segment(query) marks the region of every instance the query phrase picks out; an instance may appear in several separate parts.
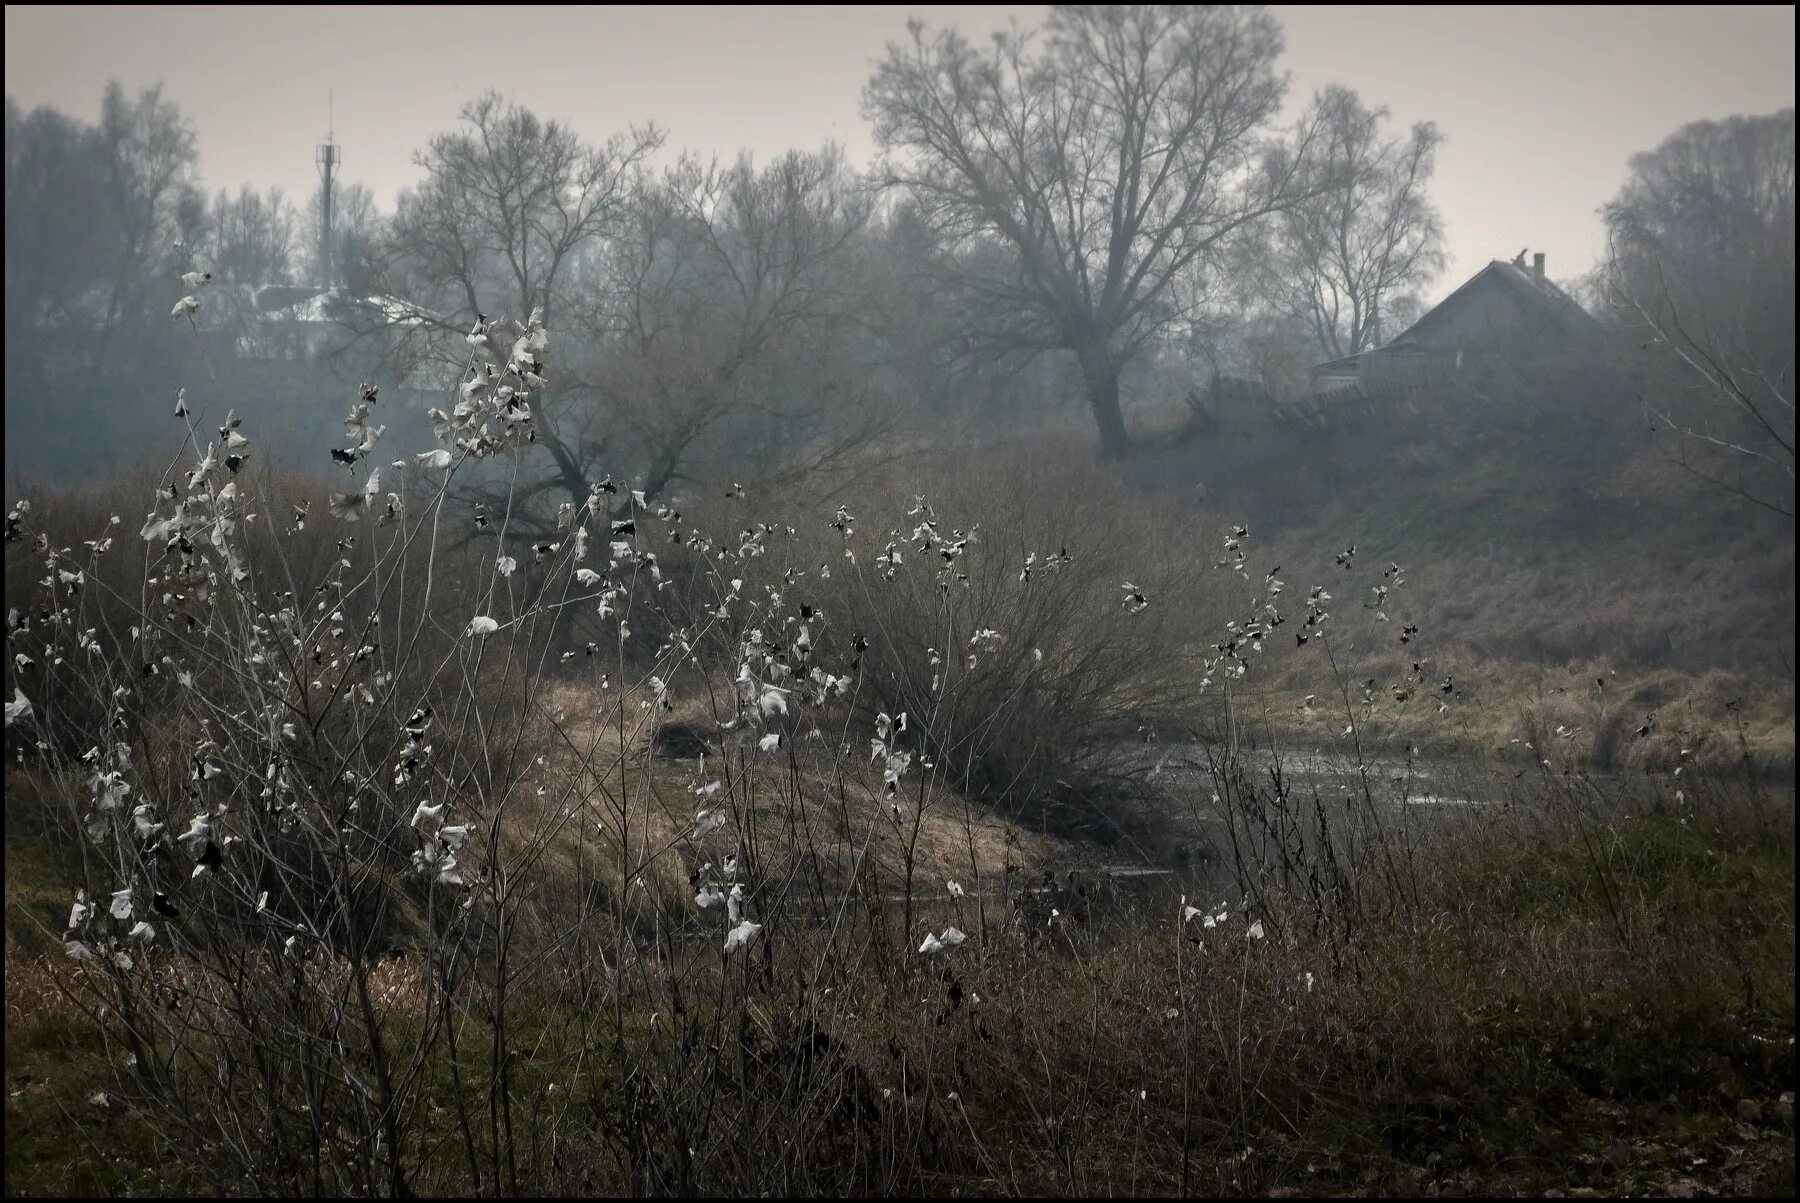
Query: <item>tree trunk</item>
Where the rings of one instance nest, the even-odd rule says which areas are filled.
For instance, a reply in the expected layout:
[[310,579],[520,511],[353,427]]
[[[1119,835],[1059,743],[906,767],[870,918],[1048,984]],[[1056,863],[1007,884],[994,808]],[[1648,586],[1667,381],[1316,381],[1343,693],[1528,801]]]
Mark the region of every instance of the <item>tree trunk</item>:
[[559,437],[548,415],[540,411],[536,441],[549,452],[555,465],[555,472],[558,482],[570,497],[572,504],[578,512],[588,499],[590,484],[573,449]]
[[1077,352],[1081,366],[1088,400],[1096,421],[1102,458],[1108,460],[1124,459],[1131,450],[1119,402],[1119,380],[1123,367],[1104,345],[1081,348]]

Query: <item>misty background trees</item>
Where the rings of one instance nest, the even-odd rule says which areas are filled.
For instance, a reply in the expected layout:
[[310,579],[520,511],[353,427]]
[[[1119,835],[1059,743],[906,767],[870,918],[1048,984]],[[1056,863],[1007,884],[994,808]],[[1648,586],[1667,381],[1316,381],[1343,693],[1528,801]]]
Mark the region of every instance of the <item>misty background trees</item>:
[[1420,291],[1436,280],[1444,263],[1442,223],[1427,193],[1442,135],[1431,122],[1418,122],[1403,137],[1384,134],[1385,109],[1368,109],[1354,91],[1336,86],[1325,89],[1318,101],[1319,142],[1317,171],[1325,181],[1244,238],[1236,267],[1273,311],[1307,330],[1313,346],[1333,359],[1376,347],[1400,329],[1392,319],[1418,311]]
[[195,253],[197,261],[205,262],[218,282],[250,285],[290,283],[294,273],[296,216],[278,188],[261,195],[245,184],[234,197],[221,188],[208,213],[204,236]]
[[1315,131],[1303,128],[1293,148],[1282,148],[1265,137],[1285,90],[1273,69],[1283,41],[1274,19],[1259,11],[1205,6],[1070,7],[1054,10],[1041,40],[1020,30],[997,36],[988,52],[979,51],[957,32],[912,25],[910,43],[893,47],[869,86],[866,104],[886,155],[878,173],[883,186],[905,190],[937,239],[939,272],[981,301],[972,340],[1038,351],[1065,350],[1076,356],[1105,457],[1123,457],[1129,444],[1118,392],[1122,371],[1154,338],[1202,304],[1226,240],[1239,229],[1333,184],[1311,169]]
[[8,418],[8,474],[18,465],[49,474],[91,472],[98,450],[117,450],[133,425],[115,420],[121,408],[144,396],[138,387],[166,375],[169,348],[165,336],[171,285],[190,265],[207,228],[207,203],[195,183],[196,135],[186,118],[153,87],[131,98],[115,83],[106,89],[98,122],[90,126],[46,108],[24,114],[9,97],[6,113],[6,395]]
[[[621,455],[642,467],[637,482],[647,497],[661,497],[674,482],[694,480],[700,459],[726,445],[732,452],[709,466],[714,476],[740,465],[794,468],[873,428],[880,418],[861,315],[868,310],[860,244],[872,203],[834,147],[815,153],[793,152],[759,169],[747,156],[727,166],[686,156],[663,173],[640,179],[629,208],[628,223],[591,265],[575,324],[577,359],[570,372],[591,403],[585,407],[589,446],[598,458]],[[571,489],[596,469],[585,462]]]
[[[952,29],[898,29],[863,98],[880,157],[864,169],[835,147],[801,148],[768,160],[695,158],[655,126],[581,131],[492,93],[473,97],[416,153],[417,182],[387,211],[353,179],[336,184],[331,247],[321,245],[319,201],[238,183],[202,193],[196,168],[203,134],[157,90],[107,89],[96,123],[7,101],[7,476],[88,479],[150,455],[176,387],[206,385],[290,432],[294,468],[317,469],[302,449],[331,436],[345,389],[364,377],[385,383],[412,423],[452,395],[476,316],[522,320],[540,308],[558,345],[556,376],[534,401],[540,437],[520,463],[525,488],[552,508],[609,474],[654,493],[745,476],[794,478],[870,446],[993,435],[1043,422],[1088,423],[1104,458],[1132,450],[1130,417],[1226,397],[1271,410],[1308,395],[1311,365],[1383,345],[1416,315],[1444,269],[1443,226],[1429,193],[1443,133],[1428,120],[1396,130],[1378,100],[1334,84],[1296,105],[1286,125],[1281,28],[1262,10],[1203,6],[1068,7],[979,46]],[[1613,252],[1593,290],[1659,421],[1692,448],[1691,468],[1791,510],[1794,124],[1791,112],[1690,125],[1639,157],[1606,214]],[[183,270],[214,273],[194,332],[166,317]]]
[[1652,150],[1633,157],[1625,186],[1604,208],[1612,253],[1600,270],[1600,294],[1622,334],[1635,341],[1652,368],[1647,404],[1655,421],[1677,437],[1675,454],[1688,469],[1745,497],[1792,515],[1794,482],[1795,119],[1792,109],[1769,115],[1690,123]]

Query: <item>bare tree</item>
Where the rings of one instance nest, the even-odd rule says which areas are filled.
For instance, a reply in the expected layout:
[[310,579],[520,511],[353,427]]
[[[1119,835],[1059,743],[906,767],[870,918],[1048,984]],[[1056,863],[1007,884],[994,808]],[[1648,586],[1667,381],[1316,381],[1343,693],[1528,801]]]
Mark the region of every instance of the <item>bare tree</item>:
[[1673,134],[1654,151],[1633,157],[1627,184],[1603,211],[1609,230],[1610,256],[1600,273],[1600,294],[1616,321],[1660,369],[1652,377],[1668,387],[1651,406],[1657,424],[1679,436],[1677,464],[1758,504],[1792,516],[1795,457],[1794,374],[1794,112],[1781,113],[1692,123]]
[[1316,104],[1322,125],[1321,168],[1338,182],[1290,208],[1247,238],[1243,261],[1274,308],[1306,323],[1326,356],[1341,357],[1379,345],[1395,301],[1430,284],[1443,268],[1442,223],[1426,194],[1442,136],[1432,122],[1417,122],[1404,137],[1386,138],[1381,130],[1388,111],[1366,108],[1352,89],[1334,85],[1323,90]]
[[266,197],[245,185],[234,198],[222,188],[215,197],[210,213],[203,253],[210,270],[220,282],[255,285],[287,282],[290,276],[294,216],[279,189],[271,189]]
[[[706,438],[729,425],[746,436],[752,419],[786,446],[769,449],[774,459],[797,444],[812,444],[815,456],[858,431],[859,372],[847,362],[859,300],[853,253],[870,208],[836,147],[815,154],[791,152],[759,171],[746,156],[727,168],[686,156],[659,179],[641,179],[622,230],[592,265],[576,325],[600,353],[571,383],[591,399],[569,423],[579,428],[580,472],[603,455],[626,459],[637,469],[641,492],[653,497],[689,474]],[[735,447],[740,468],[753,450],[740,439]],[[805,360],[784,374],[784,362],[797,355]]]
[[9,95],[6,101],[5,241],[6,323],[9,356],[40,324],[78,322],[88,290],[95,288],[110,266],[110,227],[96,219],[95,203],[101,184],[101,165],[92,129],[55,109],[41,106],[26,114]]
[[142,397],[174,379],[173,362],[178,352],[167,315],[179,274],[194,267],[205,225],[205,199],[193,182],[195,136],[184,115],[153,87],[131,97],[115,82],[103,94],[99,121],[91,126],[43,107],[25,114],[8,98],[6,127],[6,387],[8,418],[7,473],[26,466],[74,475],[142,436]]
[[[418,313],[398,315],[422,332],[457,332],[480,315],[502,315],[523,321],[536,310],[553,329],[569,287],[569,274],[580,253],[604,238],[619,220],[639,164],[662,143],[655,128],[633,129],[598,146],[585,144],[570,127],[537,116],[491,92],[464,106],[461,116],[465,128],[437,135],[416,159],[426,179],[399,200],[380,277],[386,291],[421,303]],[[548,451],[564,487],[579,501],[587,496],[583,450],[557,421],[567,405],[554,389],[538,404],[538,443]],[[452,341],[450,355],[461,364],[460,349]]]
[[1136,6],[1057,6],[1049,19],[1044,50],[1017,29],[996,36],[991,50],[979,51],[953,29],[930,33],[915,21],[908,44],[891,44],[864,95],[885,156],[882,183],[905,188],[948,249],[991,238],[1008,251],[1003,272],[969,271],[976,259],[946,254],[943,269],[982,298],[985,320],[972,336],[992,344],[1076,354],[1105,457],[1124,456],[1129,446],[1119,400],[1120,371],[1161,329],[1193,303],[1175,285],[1211,266],[1224,240],[1247,223],[1292,204],[1303,195],[1313,138],[1303,131],[1297,151],[1282,153],[1261,136],[1280,106],[1285,84],[1273,68],[1284,41],[1275,19],[1254,7]]
[[308,203],[296,222],[299,242],[298,253],[307,280],[320,282],[333,277],[355,293],[368,292],[374,285],[373,272],[386,222],[376,204],[373,193],[364,185],[352,182],[335,184],[333,190],[333,232],[335,272],[327,272],[321,260],[321,188],[315,188]]
[[90,374],[90,387],[99,387],[98,374],[110,363],[140,359],[153,288],[167,287],[177,273],[186,269],[204,221],[204,199],[191,181],[197,157],[194,131],[175,105],[162,99],[160,86],[143,90],[135,102],[127,100],[121,87],[115,81],[107,86],[95,135],[99,150],[101,212],[113,231],[112,262],[107,277],[106,297]]

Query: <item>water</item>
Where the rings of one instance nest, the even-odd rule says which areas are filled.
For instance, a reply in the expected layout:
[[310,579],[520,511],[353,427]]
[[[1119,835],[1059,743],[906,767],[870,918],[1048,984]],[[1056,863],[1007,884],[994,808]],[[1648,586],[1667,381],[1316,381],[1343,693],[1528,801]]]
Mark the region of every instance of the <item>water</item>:
[[[1184,901],[1203,907],[1229,902],[1235,915],[1244,904],[1232,870],[1230,819],[1211,802],[1216,788],[1202,745],[1132,745],[1121,751],[1127,766],[1161,767],[1152,779],[1169,801],[1162,828],[1174,834],[1166,846],[1138,848],[1136,857],[1072,855],[1071,861],[1002,881],[963,882],[964,896],[952,898],[940,884],[914,889],[909,908],[916,930],[956,926],[973,934],[979,925],[1074,930],[1127,929],[1133,924],[1110,922],[1130,916],[1177,919]],[[1356,758],[1354,753],[1313,750],[1280,754],[1281,783],[1299,815],[1299,838],[1312,841],[1311,801],[1316,792],[1334,826],[1334,839],[1369,822],[1364,788],[1381,813],[1395,817],[1386,826],[1415,846],[1452,836],[1460,827],[1505,805],[1507,776],[1468,762],[1384,756]],[[1275,758],[1264,750],[1239,755],[1239,766],[1265,792]],[[844,918],[839,906],[861,907],[856,901],[828,901],[825,914],[806,908],[804,922],[829,928]],[[882,907],[896,915],[909,906],[905,892],[890,891],[881,896]],[[1237,830],[1241,841],[1254,821],[1245,821]]]
[[[1283,785],[1292,797],[1363,791],[1365,783],[1377,800],[1392,806],[1495,806],[1507,801],[1497,793],[1495,776],[1466,761],[1373,754],[1358,756],[1354,752],[1312,749],[1274,753],[1256,750],[1239,754],[1238,762],[1259,785],[1271,784],[1270,771],[1278,762]],[[1179,796],[1188,791],[1202,790],[1205,798],[1213,793],[1213,780],[1205,746],[1196,744],[1177,745],[1130,745],[1121,755],[1126,767],[1151,767],[1152,777],[1166,792]],[[1222,817],[1197,815],[1196,822],[1222,824]]]

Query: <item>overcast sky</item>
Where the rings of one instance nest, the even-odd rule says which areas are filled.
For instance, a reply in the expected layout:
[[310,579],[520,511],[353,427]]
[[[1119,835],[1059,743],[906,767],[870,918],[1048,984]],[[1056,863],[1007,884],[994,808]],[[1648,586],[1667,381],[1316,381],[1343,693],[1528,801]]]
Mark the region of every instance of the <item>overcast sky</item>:
[[[630,123],[654,118],[675,145],[727,156],[747,148],[759,157],[836,139],[861,163],[873,153],[859,100],[873,60],[912,15],[977,33],[1041,20],[1041,6],[868,6],[860,8],[439,7],[7,7],[6,91],[26,107],[47,102],[91,121],[109,77],[135,88],[160,81],[197,127],[206,185],[278,185],[302,202],[314,185],[313,148],[327,129],[330,92],[346,179],[369,184],[385,204],[416,176],[411,155],[432,133],[453,124],[459,102],[491,86],[597,140]],[[1287,31],[1291,108],[1328,81],[1346,82],[1405,122],[1434,119],[1448,136],[1432,192],[1446,219],[1453,265],[1435,290],[1440,295],[1488,260],[1529,248],[1547,252],[1551,276],[1566,279],[1587,269],[1603,247],[1596,208],[1617,190],[1630,154],[1650,148],[1684,121],[1793,106],[1795,16],[1792,6],[1629,7],[1559,6],[1489,8],[1273,6]]]

